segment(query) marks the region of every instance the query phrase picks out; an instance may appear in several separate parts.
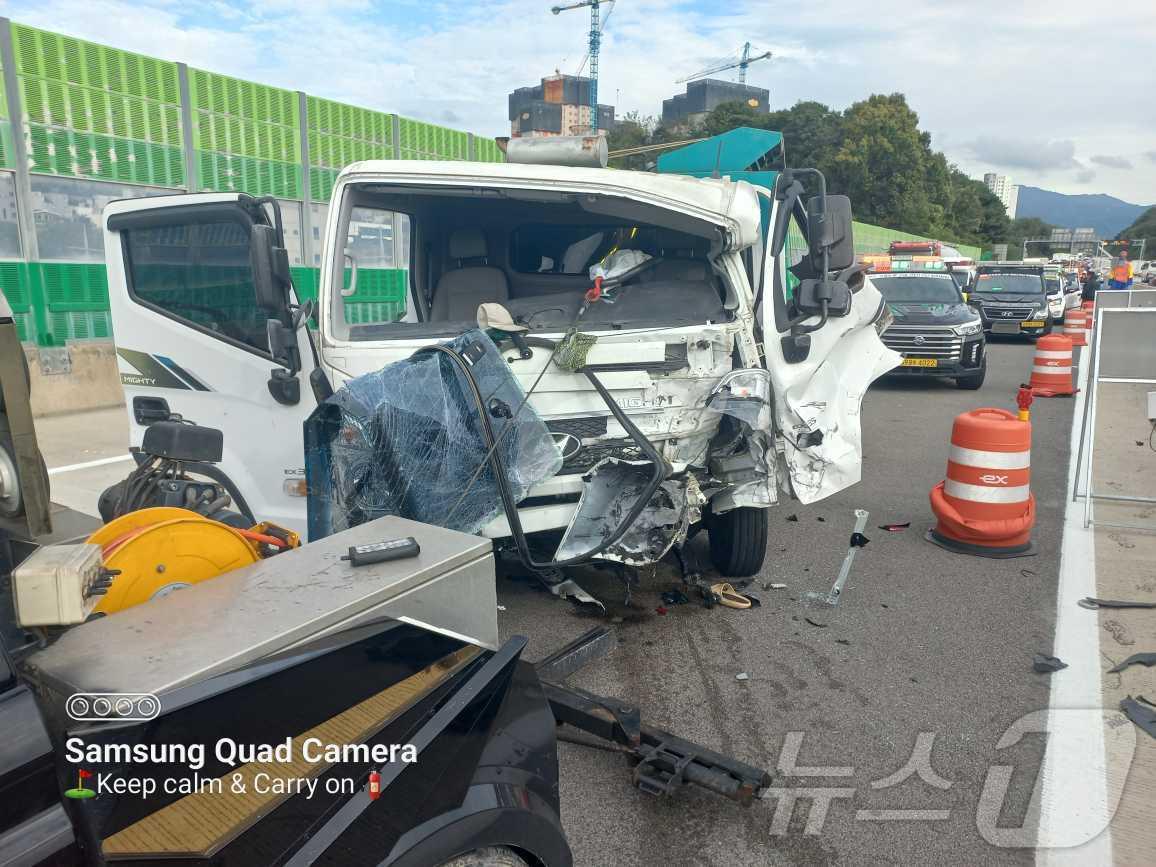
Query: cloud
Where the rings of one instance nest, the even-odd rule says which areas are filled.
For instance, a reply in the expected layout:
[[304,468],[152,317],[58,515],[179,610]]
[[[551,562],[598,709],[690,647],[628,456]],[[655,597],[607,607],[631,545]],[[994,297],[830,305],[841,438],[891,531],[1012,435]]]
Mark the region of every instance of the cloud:
[[1108,155],[1093,155],[1089,159],[1092,163],[1106,168],[1115,169],[1129,170],[1133,169],[1133,163],[1125,157]]
[[[1009,170],[1017,181],[1074,186],[1081,154],[1114,154],[1122,141],[1156,142],[1156,116],[1142,112],[1120,113],[1100,95],[1118,88],[1119,67],[1102,63],[1056,63],[1056,57],[1086,54],[1087,34],[1102,26],[1102,10],[1079,0],[1009,3],[1005,0],[926,0],[872,0],[869,14],[861,0],[776,0],[732,0],[722,15],[710,0],[630,0],[601,7],[605,21],[599,97],[616,105],[619,116],[635,109],[646,117],[660,113],[662,100],[684,89],[676,80],[740,51],[744,41],[775,56],[750,67],[748,82],[769,88],[774,109],[813,99],[841,109],[874,93],[904,92],[936,146],[971,174]],[[0,0],[2,13],[13,20],[254,81],[490,135],[507,132],[506,94],[553,71],[576,72],[586,52],[588,9],[550,15],[551,0],[489,0],[485,3],[403,0]],[[1107,191],[1156,202],[1156,153],[1133,156],[1133,172],[1103,171]],[[1140,33],[1156,31],[1156,5],[1150,0],[1115,0],[1114,13]],[[1156,64],[1136,63],[1129,66],[1130,85],[1137,93],[1156,92]],[[1054,102],[1037,98],[1040,93],[1065,93],[1083,107],[1057,124]],[[718,75],[734,81],[737,69]]]
[[1144,153],[1144,157],[1149,161],[1156,164],[1156,150],[1149,150]]
[[1076,183],[1083,184],[1087,184],[1094,180],[1096,175],[1095,171],[1091,169],[1084,169],[1076,173],[1075,177]]
[[1075,158],[1076,144],[1070,139],[1049,141],[1025,139],[1015,139],[993,136],[980,136],[964,145],[978,160],[1001,167],[1013,169],[1023,169],[1042,172],[1078,168],[1082,165]]

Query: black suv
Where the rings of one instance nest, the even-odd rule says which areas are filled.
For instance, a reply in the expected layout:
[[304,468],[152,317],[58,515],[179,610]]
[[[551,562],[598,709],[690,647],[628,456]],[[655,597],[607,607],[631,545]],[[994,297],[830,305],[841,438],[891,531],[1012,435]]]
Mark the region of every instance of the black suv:
[[984,331],[991,334],[1038,336],[1051,332],[1053,324],[1049,309],[1044,267],[1040,265],[1022,265],[1014,263],[991,263],[979,265],[969,296],[969,302],[981,318]]
[[945,271],[921,270],[917,271],[895,271],[873,274],[869,278],[884,297],[894,320],[882,335],[883,343],[905,356],[900,366],[892,370],[890,374],[954,378],[959,389],[978,389],[983,385],[986,371],[984,327],[975,313],[965,302],[960,289],[952,275]]

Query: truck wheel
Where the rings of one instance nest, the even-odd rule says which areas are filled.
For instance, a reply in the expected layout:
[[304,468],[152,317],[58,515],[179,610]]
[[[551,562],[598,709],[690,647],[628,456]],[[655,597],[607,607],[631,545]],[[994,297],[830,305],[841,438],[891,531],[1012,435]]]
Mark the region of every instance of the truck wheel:
[[442,867],[529,867],[528,863],[513,850],[506,847],[487,847],[459,856],[448,862],[443,863]]
[[711,514],[707,525],[712,566],[724,577],[749,577],[757,574],[763,563],[767,546],[769,519],[768,510],[744,507],[733,509],[720,515]]
[[968,376],[960,377],[956,378],[956,384],[957,388],[965,390],[977,390],[981,388],[984,382],[986,373],[986,366],[983,366],[978,373]]
[[23,498],[15,463],[15,456],[11,439],[6,433],[0,434],[0,516],[13,519],[21,516],[24,512]]

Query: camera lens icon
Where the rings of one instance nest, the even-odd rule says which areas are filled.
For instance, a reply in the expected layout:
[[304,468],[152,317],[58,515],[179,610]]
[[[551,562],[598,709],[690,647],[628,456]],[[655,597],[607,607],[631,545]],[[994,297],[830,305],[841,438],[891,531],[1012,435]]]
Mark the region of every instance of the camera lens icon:
[[76,693],[66,701],[65,708],[69,717],[77,722],[128,721],[147,721],[153,719],[159,715],[161,708],[158,698],[152,694],[112,693],[89,694],[85,693]]
[[70,717],[75,720],[81,720],[87,718],[91,711],[91,705],[87,697],[80,694],[71,696],[66,704],[66,711]]

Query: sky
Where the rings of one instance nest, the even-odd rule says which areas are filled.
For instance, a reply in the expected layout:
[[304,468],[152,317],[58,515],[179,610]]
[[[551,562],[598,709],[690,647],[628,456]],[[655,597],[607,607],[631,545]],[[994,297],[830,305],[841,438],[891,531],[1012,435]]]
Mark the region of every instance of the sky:
[[[1156,0],[1114,0],[1110,15],[1086,0],[728,0],[618,0],[611,6],[605,1],[599,101],[615,104],[618,113],[661,114],[661,100],[683,90],[676,80],[739,52],[745,40],[774,58],[750,66],[747,82],[769,88],[772,110],[815,99],[839,110],[874,93],[903,92],[938,149],[972,177],[996,170],[1016,182],[1071,193],[1107,193],[1136,204],[1156,204],[1156,63],[1151,46],[1156,27]],[[507,94],[556,70],[574,74],[585,56],[589,20],[587,9],[550,14],[552,0],[264,0],[0,0],[0,13],[12,20],[206,69],[488,135],[508,135]]]

